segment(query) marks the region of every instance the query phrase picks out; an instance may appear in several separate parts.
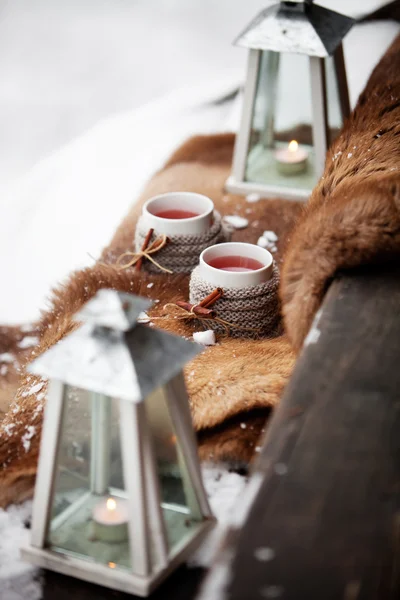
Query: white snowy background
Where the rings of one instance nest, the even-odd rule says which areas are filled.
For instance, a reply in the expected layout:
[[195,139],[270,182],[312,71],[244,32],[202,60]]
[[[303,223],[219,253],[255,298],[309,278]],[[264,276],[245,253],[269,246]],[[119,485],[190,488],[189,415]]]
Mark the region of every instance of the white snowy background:
[[[232,40],[269,0],[99,0],[95,3],[90,0],[15,0],[0,3],[0,165],[0,269],[3,284],[0,299],[0,323],[28,322],[36,318],[52,286],[74,269],[91,263],[89,255],[98,255],[146,181],[176,146],[191,134],[235,129],[237,122],[228,104],[216,105],[212,103],[242,83],[245,71],[246,50],[232,46]],[[377,59],[393,38],[399,27],[393,23],[365,24],[354,29],[346,39],[345,48],[353,104]],[[321,4],[356,16],[384,4],[384,0],[322,0]]]
[[[76,268],[92,263],[89,254],[97,256],[151,174],[159,168],[174,148],[192,134],[236,130],[240,109],[240,99],[218,105],[216,101],[244,82],[246,51],[231,46],[232,40],[268,0],[104,0],[56,0],[3,0],[0,5],[0,168],[0,270],[3,284],[0,299],[0,323],[32,322],[45,304],[50,288]],[[28,532],[23,523],[30,515],[30,503],[0,512],[0,600],[37,600],[42,594],[35,570],[19,561],[19,545],[27,540]],[[397,23],[386,22],[356,26],[346,39],[345,50],[353,105],[375,63],[399,30]],[[212,506],[221,523],[226,522],[233,503],[244,487],[244,478],[210,465],[203,470]],[[384,0],[327,0],[319,3],[355,17],[384,4]],[[210,560],[215,540],[196,559],[203,564]]]

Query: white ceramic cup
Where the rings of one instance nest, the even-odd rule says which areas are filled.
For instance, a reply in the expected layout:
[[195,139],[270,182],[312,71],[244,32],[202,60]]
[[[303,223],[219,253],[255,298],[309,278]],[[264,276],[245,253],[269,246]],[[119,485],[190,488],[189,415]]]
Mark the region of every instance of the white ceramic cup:
[[[170,192],[153,197],[143,205],[142,214],[146,227],[155,229],[157,233],[169,235],[198,235],[207,231],[212,224],[213,218],[214,203],[207,197],[200,194],[188,192]],[[174,219],[159,217],[155,213],[168,210],[183,210],[195,213],[199,216],[179,219]]]
[[[257,245],[247,243],[231,242],[214,245],[209,247],[200,254],[199,273],[202,279],[217,287],[236,288],[258,285],[267,281],[271,278],[273,269],[273,257],[269,251]],[[263,267],[256,270],[246,271],[229,271],[213,267],[208,262],[224,256],[242,256],[248,258],[254,259],[262,263]]]

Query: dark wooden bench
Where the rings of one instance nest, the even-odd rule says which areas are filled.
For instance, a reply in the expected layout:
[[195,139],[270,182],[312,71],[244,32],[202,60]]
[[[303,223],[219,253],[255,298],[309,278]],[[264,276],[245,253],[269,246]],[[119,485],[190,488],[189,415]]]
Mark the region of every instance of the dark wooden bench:
[[[400,266],[364,270],[336,280],[328,291],[313,342],[304,348],[283,398],[271,420],[257,470],[263,479],[258,495],[237,538],[234,558],[231,568],[232,577],[226,598],[231,600],[263,598],[281,598],[287,600],[323,600],[400,599]],[[270,560],[260,560],[255,557],[262,555]]]

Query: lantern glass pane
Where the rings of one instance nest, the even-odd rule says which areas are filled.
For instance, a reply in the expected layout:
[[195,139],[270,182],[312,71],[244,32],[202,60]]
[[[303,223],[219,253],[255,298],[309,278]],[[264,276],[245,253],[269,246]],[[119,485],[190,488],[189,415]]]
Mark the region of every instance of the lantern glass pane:
[[162,511],[167,533],[168,542],[171,549],[193,533],[202,519],[200,510],[188,467],[178,439],[174,427],[169,410],[166,389],[161,387],[157,389],[146,398],[146,410],[152,435],[160,490]]
[[[312,102],[309,57],[305,55],[264,51],[260,56],[257,84],[253,107],[252,120],[245,176],[246,181],[266,185],[311,190],[317,181],[312,136]],[[289,147],[291,141],[297,142]]]
[[[252,109],[251,124],[245,172],[245,181],[269,186],[289,188],[311,191],[318,179],[313,140],[313,110],[311,86],[310,60],[308,55],[265,51],[260,54],[255,96]],[[328,57],[325,62],[325,72],[329,137],[330,143],[336,138],[342,123],[337,81],[333,58]]]
[[107,565],[111,568],[120,567],[129,569],[131,565],[125,514],[127,510],[122,465],[118,406],[116,401],[106,396],[71,386],[64,386],[64,409],[53,494],[51,519],[49,527],[47,543],[51,550],[63,554],[73,556]]

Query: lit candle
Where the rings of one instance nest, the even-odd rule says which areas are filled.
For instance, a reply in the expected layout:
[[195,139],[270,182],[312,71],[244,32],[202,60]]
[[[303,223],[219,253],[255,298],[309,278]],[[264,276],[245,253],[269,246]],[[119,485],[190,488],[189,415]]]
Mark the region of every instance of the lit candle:
[[128,537],[128,527],[129,511],[128,502],[123,499],[110,497],[106,499],[102,499],[99,503],[94,506],[92,513],[94,528],[94,533],[96,538],[101,541],[114,543],[126,541]]
[[298,143],[296,140],[292,140],[289,144],[287,148],[280,149],[275,152],[275,157],[278,169],[283,175],[293,175],[301,173],[305,171],[307,167],[308,152],[304,148],[300,148]]

